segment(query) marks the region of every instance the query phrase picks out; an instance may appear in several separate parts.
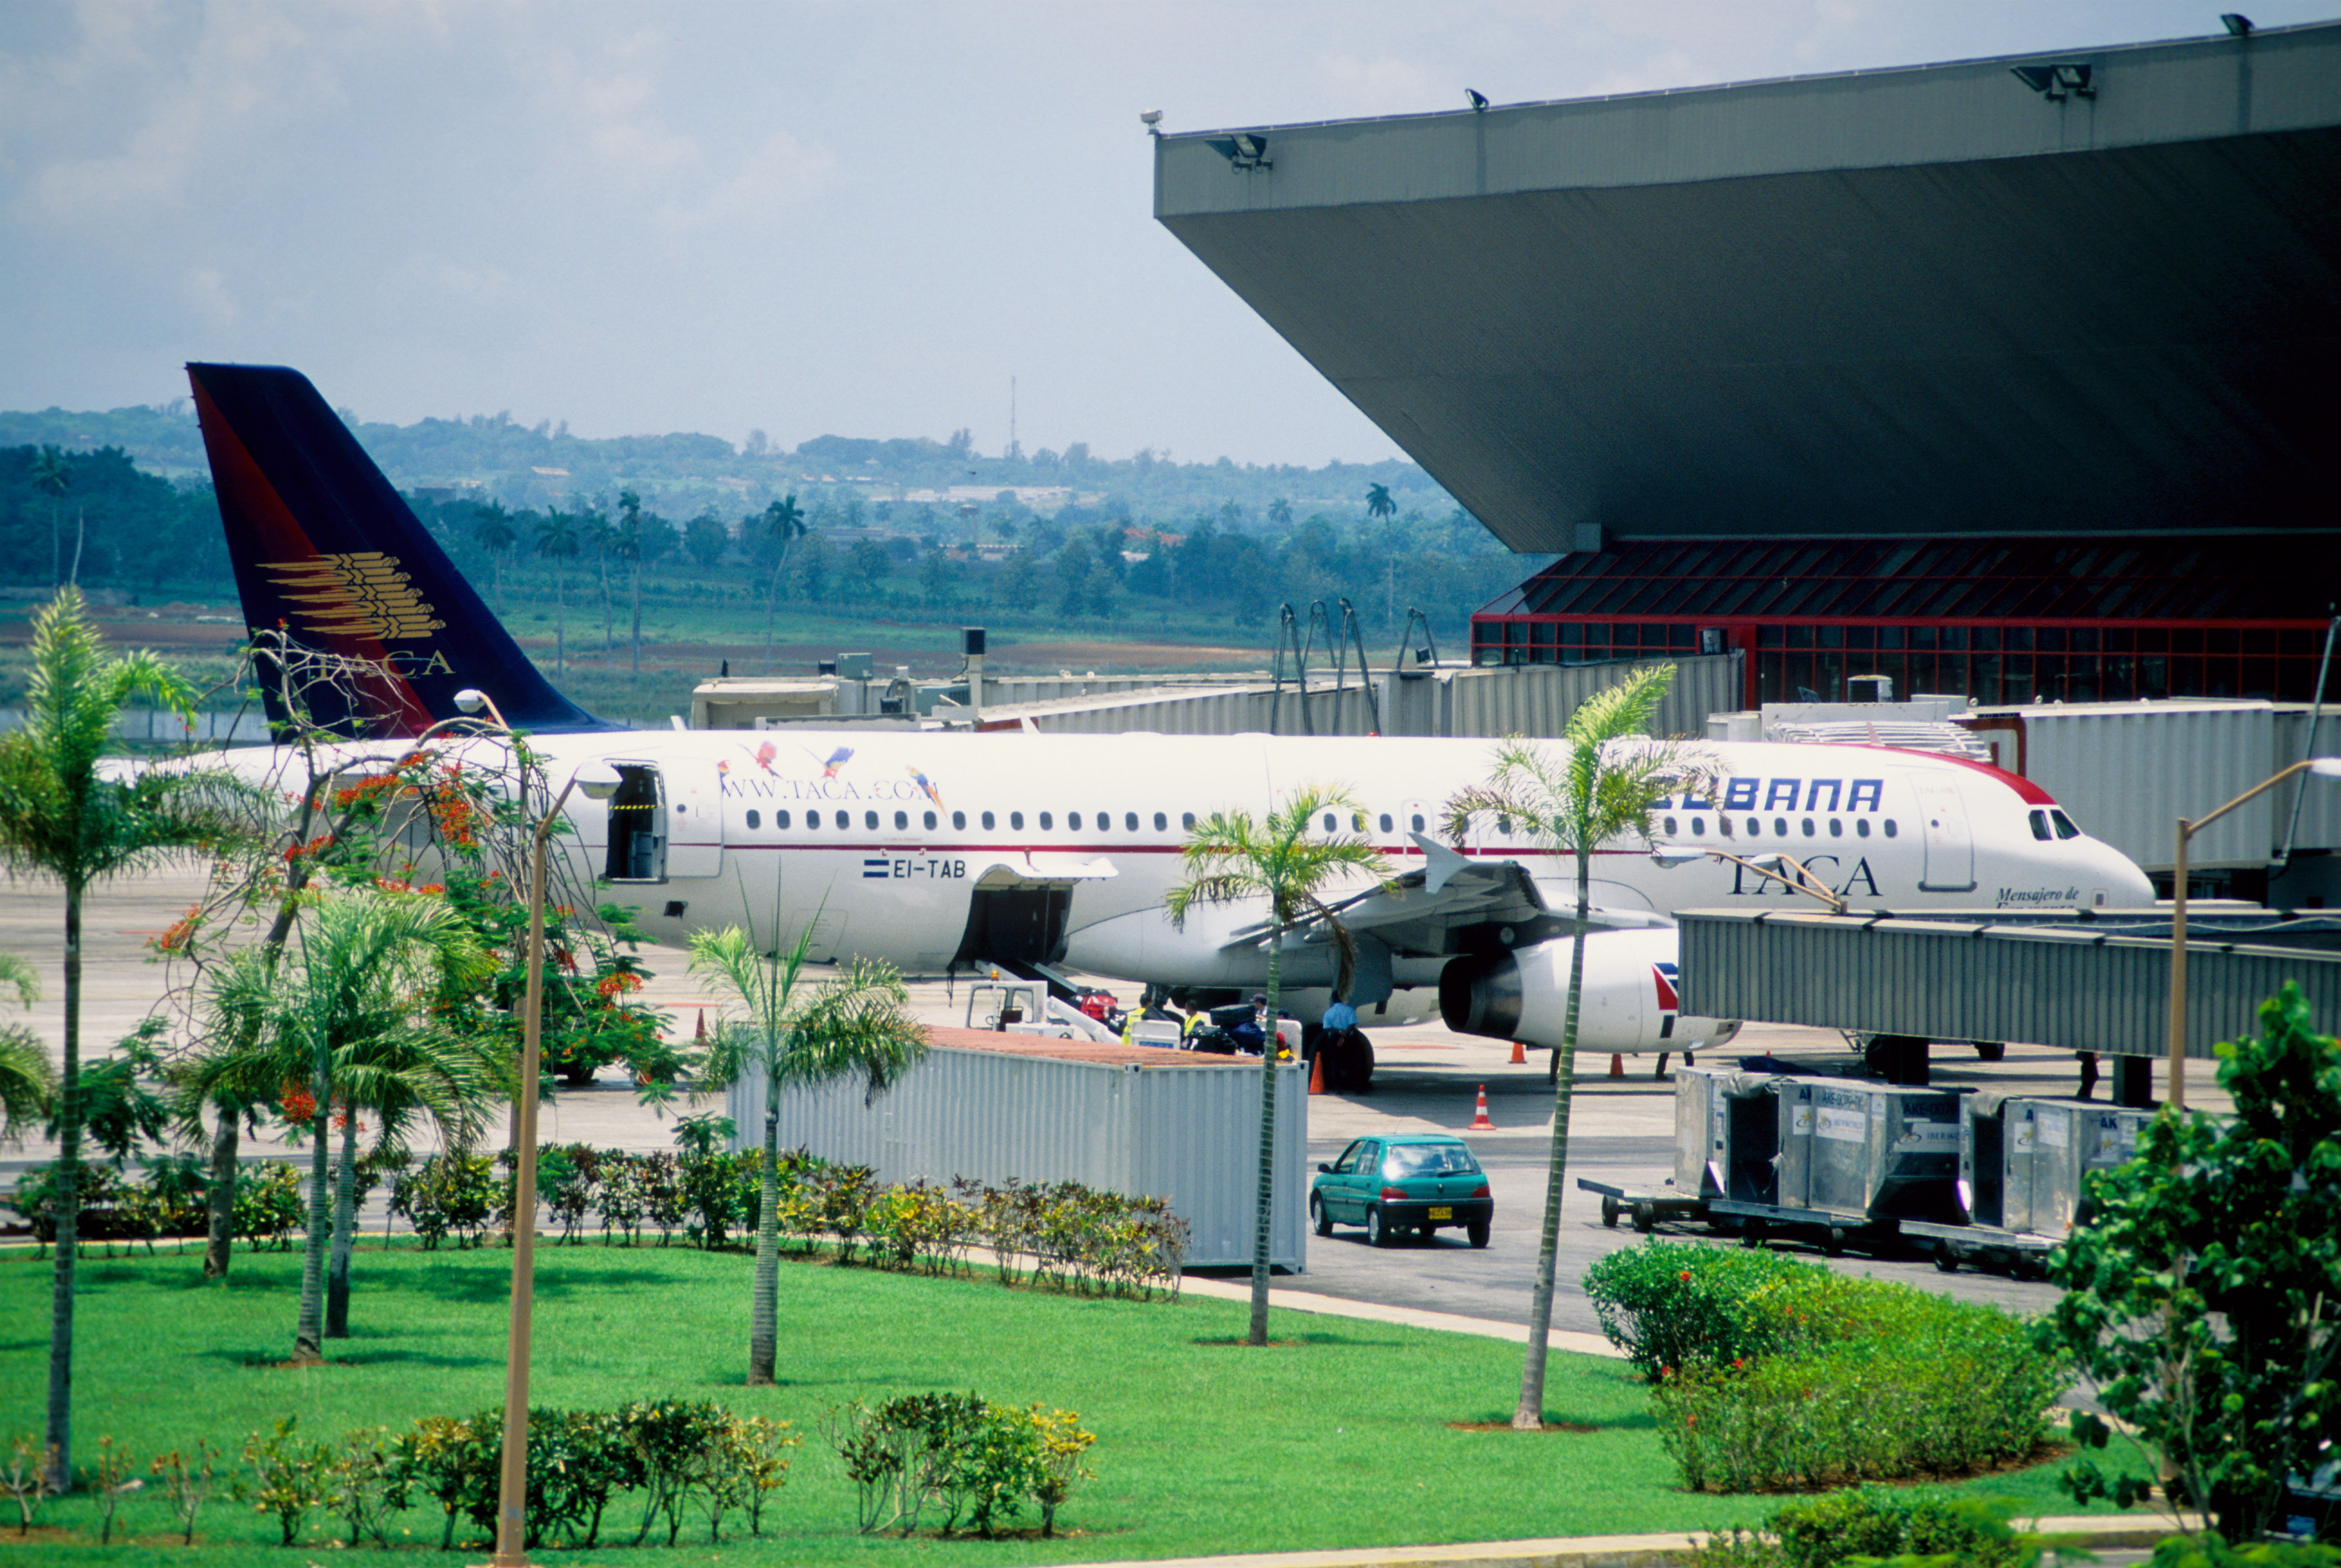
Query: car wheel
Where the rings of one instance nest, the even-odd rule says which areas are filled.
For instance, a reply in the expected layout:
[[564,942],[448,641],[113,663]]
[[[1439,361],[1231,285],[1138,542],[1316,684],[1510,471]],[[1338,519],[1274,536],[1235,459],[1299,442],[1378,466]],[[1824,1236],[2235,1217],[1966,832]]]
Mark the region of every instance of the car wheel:
[[1367,1242],[1371,1247],[1386,1247],[1392,1243],[1393,1236],[1379,1207],[1370,1206],[1366,1209],[1364,1223]]
[[1470,1246],[1475,1249],[1483,1249],[1489,1244],[1490,1231],[1490,1223],[1485,1219],[1467,1223],[1466,1228],[1467,1237]]
[[1334,1223],[1320,1196],[1312,1193],[1310,1198],[1310,1210],[1316,1234],[1320,1237],[1329,1236],[1332,1233]]

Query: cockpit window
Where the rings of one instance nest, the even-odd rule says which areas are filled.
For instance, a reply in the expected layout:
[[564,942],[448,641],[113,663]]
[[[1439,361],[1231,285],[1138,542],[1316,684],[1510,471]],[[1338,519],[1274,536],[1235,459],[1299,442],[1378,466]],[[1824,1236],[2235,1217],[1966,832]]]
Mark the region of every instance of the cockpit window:
[[2078,828],[2061,809],[2053,809],[2048,813],[2055,827],[2056,836],[2061,840],[2071,839],[2081,835]]
[[2046,842],[2051,839],[2052,834],[2047,812],[2035,808],[2028,814],[2028,824],[2034,840]]

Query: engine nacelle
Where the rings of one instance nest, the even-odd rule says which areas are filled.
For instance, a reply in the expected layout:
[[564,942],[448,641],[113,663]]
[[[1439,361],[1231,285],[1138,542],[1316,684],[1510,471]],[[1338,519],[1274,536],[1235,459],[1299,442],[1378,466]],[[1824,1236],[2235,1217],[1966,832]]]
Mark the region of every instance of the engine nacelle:
[[[1671,929],[1596,932],[1586,938],[1578,1038],[1579,1050],[1620,1052],[1712,1049],[1737,1034],[1740,1023],[1679,1015],[1674,982],[1679,934]],[[1465,957],[1449,963],[1440,978],[1439,993],[1442,1019],[1450,1030],[1551,1048],[1561,1045],[1566,1022],[1571,939],[1563,937],[1489,957]]]

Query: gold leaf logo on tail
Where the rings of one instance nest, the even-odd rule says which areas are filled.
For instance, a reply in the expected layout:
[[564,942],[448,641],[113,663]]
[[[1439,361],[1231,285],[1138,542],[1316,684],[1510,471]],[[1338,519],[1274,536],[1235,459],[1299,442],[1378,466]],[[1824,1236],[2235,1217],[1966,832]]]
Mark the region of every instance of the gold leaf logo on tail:
[[323,554],[310,561],[260,564],[296,608],[294,614],[302,630],[332,636],[367,635],[382,641],[423,639],[446,625],[413,589],[395,557],[380,551]]

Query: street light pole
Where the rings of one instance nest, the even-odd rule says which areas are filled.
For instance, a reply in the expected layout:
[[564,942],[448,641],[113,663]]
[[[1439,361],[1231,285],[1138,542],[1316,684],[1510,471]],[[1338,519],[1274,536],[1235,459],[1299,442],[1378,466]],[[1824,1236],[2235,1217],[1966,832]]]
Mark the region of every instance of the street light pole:
[[[543,982],[543,944],[549,838],[561,819],[561,809],[573,788],[583,787],[589,798],[608,799],[620,782],[605,763],[582,764],[538,817],[532,833],[528,889],[529,909],[522,1048],[514,1115],[517,1131],[513,1274],[494,1568],[524,1568],[528,1393],[530,1372],[537,1153],[536,1112],[540,1084]],[[528,777],[523,767],[520,787],[525,801]]]
[[2177,819],[2175,844],[2167,1049],[2168,1103],[2174,1109],[2185,1110],[2185,1049],[2187,1032],[2187,848],[2191,837],[2204,827],[2291,778],[2305,773],[2319,777],[2341,778],[2341,757],[2317,757],[2293,764],[2256,786],[2197,819]]

